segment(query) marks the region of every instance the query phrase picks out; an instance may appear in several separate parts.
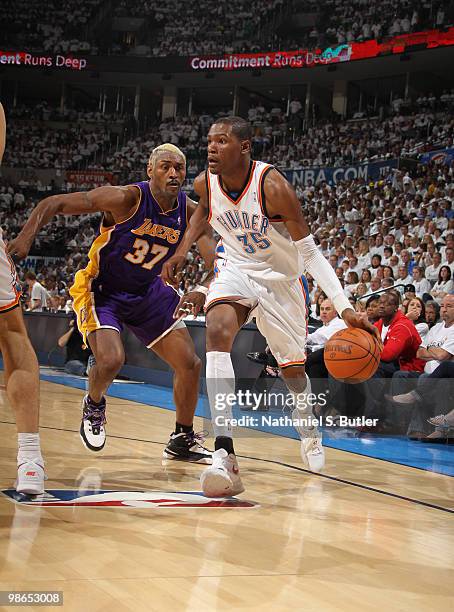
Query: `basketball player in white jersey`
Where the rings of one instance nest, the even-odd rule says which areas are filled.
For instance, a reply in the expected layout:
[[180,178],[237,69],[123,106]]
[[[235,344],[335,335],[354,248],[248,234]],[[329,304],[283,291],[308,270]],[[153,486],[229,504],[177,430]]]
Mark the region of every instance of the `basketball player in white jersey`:
[[[310,382],[305,372],[306,304],[300,277],[306,270],[333,302],[337,311],[349,326],[362,328],[377,336],[373,327],[358,316],[352,308],[332,268],[316,246],[294,190],[285,178],[269,164],[251,160],[251,130],[248,122],[238,116],[218,119],[211,127],[208,136],[208,170],[197,177],[193,188],[200,197],[198,207],[189,225],[189,229],[174,256],[166,263],[162,274],[165,280],[175,281],[176,272],[182,269],[187,251],[208,222],[221,237],[215,268],[215,277],[208,290],[205,307],[207,332],[207,387],[216,440],[212,466],[204,471],[201,477],[202,489],[206,496],[236,495],[244,490],[234,452],[231,427],[228,423],[232,409],[225,405],[219,413],[219,394],[234,393],[235,377],[230,354],[235,337],[242,326],[252,315],[278,363],[295,405],[293,413],[301,439],[301,454],[306,467],[313,471],[320,471],[324,464],[324,452],[319,431],[313,424],[312,411],[306,396],[310,391]],[[181,298],[180,307],[198,310],[206,297],[199,292],[193,292]]]
[[[14,265],[7,253],[0,228],[0,349],[2,356],[7,397],[15,413],[18,436],[18,474],[16,482],[16,489],[18,493],[39,494],[44,492],[44,463],[41,453],[39,435],[39,371],[37,359],[27,335],[19,302],[20,298],[19,285]],[[0,102],[0,165],[4,153],[6,137],[6,122],[3,107]]]

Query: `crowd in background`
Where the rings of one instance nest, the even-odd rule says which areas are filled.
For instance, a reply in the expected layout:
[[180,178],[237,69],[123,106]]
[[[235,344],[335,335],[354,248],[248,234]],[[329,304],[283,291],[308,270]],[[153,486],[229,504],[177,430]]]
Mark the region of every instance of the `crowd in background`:
[[11,119],[29,120],[35,122],[41,121],[46,122],[50,121],[59,122],[114,124],[122,124],[130,120],[130,116],[124,114],[104,112],[98,110],[78,108],[76,109],[55,107],[44,100],[32,105],[23,103],[8,109],[8,114]]
[[[386,0],[377,5],[366,0],[350,0],[346,2],[339,0],[327,0],[319,10],[313,3],[312,10],[319,12],[317,20],[313,26],[305,28],[305,31],[296,38],[287,41],[289,48],[300,48],[304,46],[311,48],[324,47],[354,42],[361,42],[372,39],[379,39],[440,27],[453,22],[454,6],[453,2],[441,0],[430,2],[415,3],[410,0],[401,0],[397,3],[392,0]],[[292,5],[301,5],[297,0]],[[302,5],[307,5],[303,0]]]
[[111,133],[106,127],[93,127],[74,125],[53,129],[46,125],[37,125],[24,121],[13,121],[8,128],[8,145],[3,160],[4,166],[10,166],[32,168],[75,169],[94,165],[104,149],[110,149]]
[[[339,182],[335,187],[325,182],[315,185],[309,180],[307,184],[296,188],[306,216],[324,254],[329,260],[343,284],[348,295],[355,299],[391,284],[415,285],[417,298],[429,293],[438,302],[454,289],[451,277],[454,271],[454,213],[452,206],[454,191],[454,177],[450,165],[420,165],[412,172],[394,170],[386,177],[377,181],[354,180]],[[86,255],[97,231],[100,216],[90,217],[58,217],[42,229],[35,242],[33,253],[39,256],[52,255],[66,259],[64,265],[60,270],[64,280],[69,283],[71,275],[86,264]],[[43,188],[14,186],[2,180],[0,184],[0,224],[4,229],[6,236],[12,238],[17,234],[33,206],[50,192]],[[189,286],[197,284],[202,264],[194,252],[190,269]],[[316,288],[311,289],[314,305],[317,301]]]
[[[5,48],[52,53],[106,54],[111,53],[131,53],[148,56],[174,56],[287,49],[320,48],[376,38],[380,39],[421,30],[445,27],[454,23],[454,0],[433,0],[416,4],[408,0],[402,0],[398,3],[386,0],[378,6],[365,0],[327,0],[322,4],[313,0],[269,0],[265,2],[237,0],[224,4],[211,0],[204,0],[194,9],[193,5],[182,0],[166,5],[146,0],[82,0],[75,5],[67,0],[40,3],[23,0],[4,0],[0,17],[0,27]],[[129,18],[141,19],[141,26],[129,42],[120,36],[120,29],[115,36],[115,18]],[[294,14],[304,16],[303,20],[294,20]]]
[[[383,117],[360,117],[350,120],[320,120],[309,125],[304,122],[302,103],[296,98],[290,102],[288,111],[277,104],[268,108],[259,103],[251,106],[247,114],[253,130],[253,155],[258,158],[265,158],[281,169],[295,169],[307,167],[339,167],[359,163],[400,157],[417,159],[424,151],[452,147],[454,143],[454,89],[437,96],[430,93],[407,100],[396,97],[392,105],[385,108]],[[17,166],[82,169],[101,169],[109,172],[114,171],[120,183],[136,181],[146,166],[150,150],[162,142],[170,142],[184,149],[188,162],[187,172],[191,177],[205,168],[207,132],[215,118],[228,112],[221,111],[214,115],[207,113],[179,116],[158,122],[145,133],[127,139],[121,144],[114,124],[127,121],[127,117],[98,111],[80,111],[55,109],[44,102],[37,104],[34,111],[35,118],[43,121],[52,120],[53,124],[31,124],[30,110],[24,105],[11,109],[7,148],[3,163],[8,166]]]
[[103,0],[80,0],[75,4],[69,0],[48,0],[44,2],[31,2],[27,0],[3,0],[0,15],[0,27],[4,48],[23,51],[41,51],[51,53],[97,53],[96,42],[90,35],[89,29],[90,21],[104,2]]
[[268,0],[264,2],[245,2],[245,0],[233,0],[227,4],[220,3],[215,0],[203,0],[196,12],[192,4],[179,0],[169,5],[158,5],[148,0],[137,0],[133,3],[123,0],[117,8],[117,13],[126,16],[133,10],[135,16],[151,18],[156,35],[148,44],[147,54],[154,56],[179,56],[218,53],[253,52],[268,48],[273,37],[269,28],[284,14],[284,9],[289,10],[290,3],[283,0]]

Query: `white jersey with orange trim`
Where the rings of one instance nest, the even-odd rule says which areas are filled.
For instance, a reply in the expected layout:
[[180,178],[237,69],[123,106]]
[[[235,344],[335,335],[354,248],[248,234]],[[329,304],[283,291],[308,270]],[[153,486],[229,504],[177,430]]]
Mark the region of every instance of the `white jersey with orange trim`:
[[10,310],[18,305],[21,293],[20,291],[19,284],[14,264],[6,251],[6,247],[2,235],[2,231],[0,227],[0,313]]
[[274,167],[261,161],[252,161],[248,176],[242,191],[234,197],[223,189],[222,178],[207,171],[206,177],[207,182],[209,213],[207,219],[222,239],[222,246],[218,249],[217,256],[235,264],[241,271],[257,280],[275,281],[294,280],[301,276],[303,269],[302,259],[282,221],[270,220],[267,214],[263,184],[266,174]]

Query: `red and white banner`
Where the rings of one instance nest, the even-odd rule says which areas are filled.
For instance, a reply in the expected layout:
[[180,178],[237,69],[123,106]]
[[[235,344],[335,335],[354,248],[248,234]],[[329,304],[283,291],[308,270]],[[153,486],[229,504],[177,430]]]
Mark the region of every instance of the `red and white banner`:
[[434,30],[396,36],[382,42],[375,40],[357,43],[342,44],[332,48],[322,49],[287,51],[266,52],[250,54],[239,53],[220,56],[198,56],[190,58],[189,63],[190,69],[194,71],[214,71],[218,70],[229,71],[244,69],[258,69],[301,68],[332,64],[376,57],[391,54],[400,54],[410,50],[417,45],[419,49],[429,49],[454,45],[454,26],[445,31]]

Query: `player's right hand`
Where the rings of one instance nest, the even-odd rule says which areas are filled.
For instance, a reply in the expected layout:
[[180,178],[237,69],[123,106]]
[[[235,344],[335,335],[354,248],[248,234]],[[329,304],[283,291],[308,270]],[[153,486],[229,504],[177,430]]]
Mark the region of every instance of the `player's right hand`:
[[187,316],[191,314],[195,317],[202,311],[206,300],[206,295],[201,292],[192,290],[188,294],[183,295],[173,314],[174,318],[178,318]]
[[342,316],[343,319],[348,326],[365,330],[375,337],[381,347],[384,346],[383,345],[380,333],[377,327],[371,324],[366,317],[363,316],[363,313],[358,313],[353,310],[349,308],[343,311]]
[[186,257],[182,255],[175,254],[167,260],[163,265],[161,272],[161,277],[163,281],[175,286],[178,285],[179,280],[178,277],[178,273],[182,270],[184,266],[186,261]]
[[28,239],[24,237],[19,234],[16,238],[12,240],[7,242],[6,247],[7,252],[15,262],[26,258],[30,250],[33,243],[33,239]]

